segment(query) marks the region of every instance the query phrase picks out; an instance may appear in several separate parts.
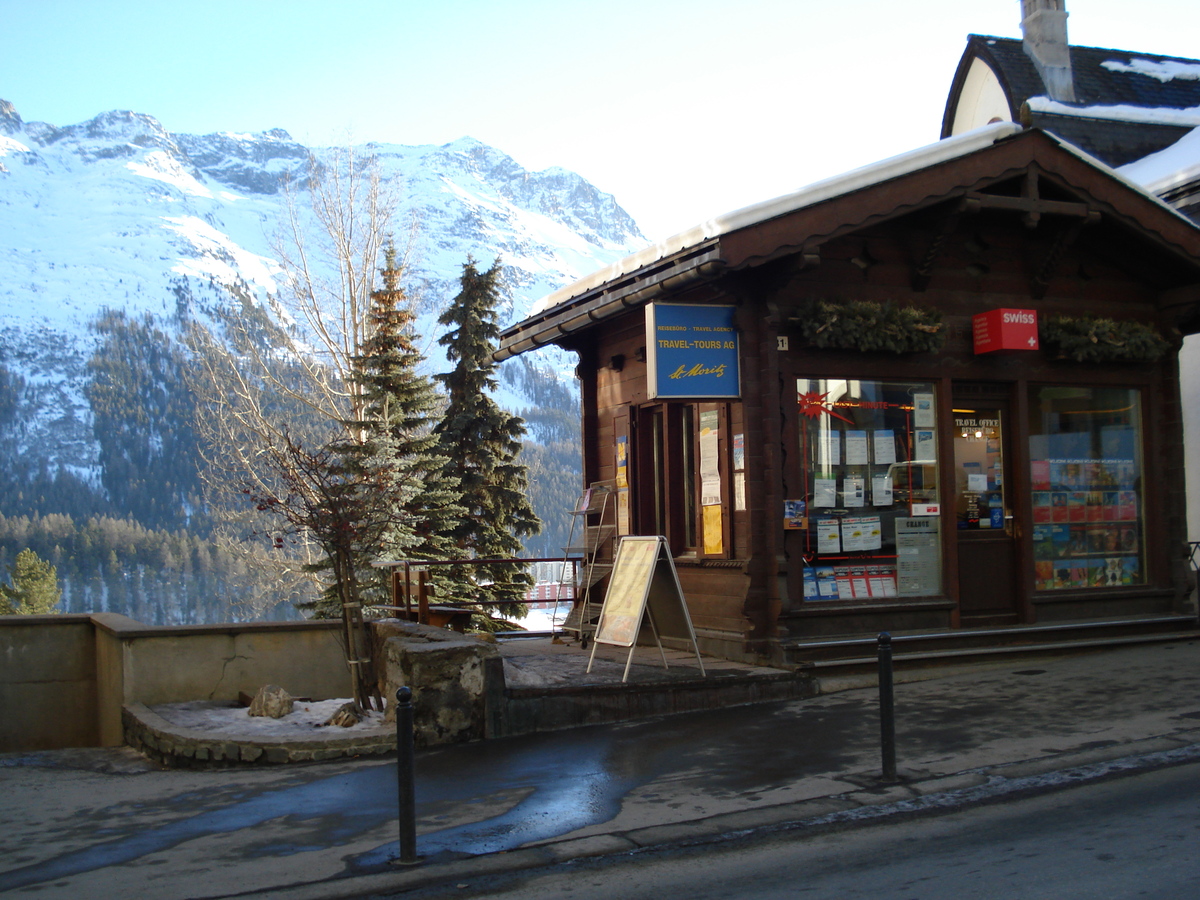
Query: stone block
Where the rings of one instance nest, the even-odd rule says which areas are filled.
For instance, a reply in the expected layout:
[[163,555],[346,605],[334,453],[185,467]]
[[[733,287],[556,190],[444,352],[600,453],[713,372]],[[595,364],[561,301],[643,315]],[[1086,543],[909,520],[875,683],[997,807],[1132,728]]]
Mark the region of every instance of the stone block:
[[485,735],[487,682],[485,660],[500,657],[494,644],[447,630],[395,620],[373,623],[379,653],[381,689],[388,701],[386,721],[395,722],[395,691],[401,686],[409,686],[413,692],[414,718],[414,740],[418,747],[482,739]]

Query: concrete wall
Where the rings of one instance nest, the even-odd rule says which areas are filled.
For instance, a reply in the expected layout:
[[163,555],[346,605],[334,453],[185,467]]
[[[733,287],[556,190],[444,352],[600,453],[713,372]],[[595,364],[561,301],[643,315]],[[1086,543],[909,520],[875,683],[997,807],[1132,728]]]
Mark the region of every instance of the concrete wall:
[[151,705],[190,700],[236,700],[240,692],[251,694],[265,684],[279,684],[294,696],[326,699],[352,696],[350,678],[340,642],[340,622],[326,621],[171,627],[149,627],[118,614],[96,614],[89,616],[0,616],[0,752],[79,746],[115,746],[123,743],[122,707],[132,703]]
[[56,747],[96,746],[100,743],[97,710],[96,658],[92,624],[88,616],[0,616],[0,751],[10,752]]

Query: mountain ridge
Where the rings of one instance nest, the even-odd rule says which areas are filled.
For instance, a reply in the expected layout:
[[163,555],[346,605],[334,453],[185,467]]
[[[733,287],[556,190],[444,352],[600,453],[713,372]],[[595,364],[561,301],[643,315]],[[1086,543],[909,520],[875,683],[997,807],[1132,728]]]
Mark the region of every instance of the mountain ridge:
[[[176,283],[183,279],[209,303],[227,302],[230,290],[241,285],[261,303],[278,290],[279,267],[270,249],[270,227],[277,222],[283,182],[300,182],[311,152],[322,158],[326,149],[305,147],[280,128],[247,135],[223,131],[207,135],[171,134],[151,115],[125,110],[111,110],[67,127],[25,121],[11,103],[0,99],[0,128],[8,138],[0,147],[0,201],[8,227],[0,226],[0,360],[18,358],[26,335],[56,331],[74,338],[82,355],[94,342],[88,335],[89,322],[108,307],[170,319]],[[500,256],[507,286],[501,317],[507,322],[523,315],[533,300],[647,243],[636,225],[611,195],[599,191],[577,175],[560,168],[528,173],[506,154],[466,136],[444,145],[363,144],[362,151],[377,158],[385,183],[400,185],[397,222],[416,220],[416,243],[405,284],[418,303],[420,333],[432,339],[436,309],[454,294],[462,265],[470,255],[485,262]]]
[[[247,301],[279,317],[277,298],[283,273],[272,247],[273,234],[282,220],[286,182],[302,190],[310,155],[327,165],[339,148],[309,148],[278,127],[250,134],[227,132],[198,135],[170,133],[152,114],[111,109],[83,122],[62,126],[24,119],[12,103],[0,99],[0,467],[26,478],[53,479],[57,471],[102,492],[105,476],[89,395],[89,363],[100,344],[97,321],[114,311],[175,336],[188,318],[209,321]],[[396,196],[396,230],[416,223],[403,284],[413,302],[431,373],[447,368],[436,344],[438,314],[456,293],[463,264],[471,257],[486,266],[499,257],[506,287],[498,314],[503,325],[523,316],[535,300],[649,243],[615,198],[561,167],[530,173],[505,153],[467,136],[443,145],[363,144],[355,151],[375,157],[383,182]],[[551,347],[542,357],[513,360],[500,370],[500,405],[529,418],[532,438],[554,442],[557,454],[576,452],[561,437],[577,414],[570,356]],[[548,396],[563,409],[540,408]],[[543,390],[540,379],[554,381],[558,387]],[[560,463],[540,461],[557,473]]]

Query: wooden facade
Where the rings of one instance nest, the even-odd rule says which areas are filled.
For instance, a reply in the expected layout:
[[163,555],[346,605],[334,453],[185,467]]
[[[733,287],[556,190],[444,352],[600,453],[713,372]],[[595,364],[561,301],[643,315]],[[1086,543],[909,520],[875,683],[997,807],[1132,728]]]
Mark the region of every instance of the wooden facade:
[[[614,481],[624,495],[611,517],[621,533],[667,535],[701,647],[731,658],[792,662],[789,647],[804,638],[1135,617],[1188,611],[1192,586],[1187,556],[1177,352],[1183,336],[1200,330],[1200,228],[1050,135],[1008,125],[991,127],[734,215],[648,251],[553,296],[545,308],[504,332],[499,359],[550,342],[579,353],[585,482]],[[732,307],[740,380],[737,399],[651,397],[646,304]],[[1112,341],[1112,354],[1076,360],[1048,340],[1048,323],[1113,319],[1128,338],[1166,339],[1158,358],[1120,359],[1125,338]],[[831,347],[814,326],[818,316],[844,330],[855,308],[913,311],[910,323],[938,346],[910,348],[869,331]],[[1036,312],[1042,337],[1039,348],[976,353],[975,316],[1000,311]]]

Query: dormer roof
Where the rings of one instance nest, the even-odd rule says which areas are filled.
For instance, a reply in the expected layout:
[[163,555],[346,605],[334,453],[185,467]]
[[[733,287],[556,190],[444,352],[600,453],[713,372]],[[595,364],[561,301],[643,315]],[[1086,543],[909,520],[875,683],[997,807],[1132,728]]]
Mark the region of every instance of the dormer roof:
[[1008,119],[1055,133],[1112,166],[1120,166],[1167,147],[1200,124],[1200,60],[1107,48],[1070,46],[1075,103],[1052,102],[1033,61],[1027,54],[1020,39],[971,34],[955,75],[943,117],[942,138],[984,122],[955,122],[969,98],[963,95],[973,69],[978,80],[980,63],[990,72],[1008,105]]

